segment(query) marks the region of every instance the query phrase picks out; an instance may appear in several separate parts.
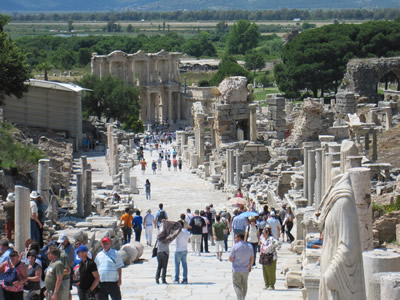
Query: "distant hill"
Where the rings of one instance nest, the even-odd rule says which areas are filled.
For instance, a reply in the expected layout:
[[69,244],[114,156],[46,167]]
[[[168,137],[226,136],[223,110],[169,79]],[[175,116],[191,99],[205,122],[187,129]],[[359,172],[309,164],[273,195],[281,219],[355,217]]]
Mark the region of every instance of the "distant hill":
[[206,9],[225,10],[237,9],[246,10],[279,9],[285,8],[310,9],[324,8],[329,9],[386,8],[400,8],[400,0],[294,0],[197,0],[83,0],[1,0],[0,3],[0,12],[66,12],[77,11],[81,12],[86,11],[119,11],[128,9],[142,11],[163,11],[186,10],[202,10]]

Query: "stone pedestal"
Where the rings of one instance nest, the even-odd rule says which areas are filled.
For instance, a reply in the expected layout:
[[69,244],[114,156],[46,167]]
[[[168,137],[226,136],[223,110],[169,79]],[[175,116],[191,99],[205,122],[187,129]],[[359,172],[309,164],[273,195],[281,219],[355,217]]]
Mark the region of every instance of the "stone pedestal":
[[353,168],[348,170],[350,177],[356,204],[358,215],[360,230],[360,237],[361,247],[362,251],[368,251],[373,249],[372,219],[371,187],[370,178],[370,169],[366,168]]
[[397,272],[400,268],[400,254],[394,252],[381,250],[375,250],[363,252],[363,256],[364,274],[365,279],[367,296],[367,300],[371,300],[369,295],[373,295],[374,293],[371,286],[368,284],[372,279],[373,274],[383,272]]
[[345,171],[346,171],[352,168],[356,168],[361,167],[362,163],[362,156],[347,156],[345,166]]
[[385,122],[386,130],[390,130],[388,129],[392,128],[392,111],[390,107],[386,107],[388,108],[385,108]]
[[42,200],[47,204],[45,205],[49,205],[49,187],[50,175],[49,170],[50,160],[48,159],[40,159],[39,161],[38,174],[38,183],[37,190],[40,194],[42,198]]
[[92,207],[91,209],[92,201],[92,174],[91,170],[86,170],[85,173],[85,182],[86,180],[85,187],[86,189],[84,195],[84,215],[87,216],[91,215]]
[[252,142],[256,142],[257,138],[257,132],[256,115],[256,111],[257,105],[255,104],[249,104],[250,114],[250,141]]
[[136,191],[137,189],[137,177],[133,176],[131,176],[130,179],[130,187],[131,191]]
[[398,272],[394,273],[388,274],[382,277],[381,278],[381,300],[396,300],[400,299],[400,272]]
[[82,218],[85,217],[84,212],[84,205],[83,180],[83,176],[81,173],[77,173],[76,176],[76,199],[77,211],[78,217]]
[[30,190],[27,188],[22,186],[16,185],[15,188],[15,250],[20,252],[25,250],[25,241],[31,237],[30,222],[31,217],[30,206]]
[[204,174],[206,180],[210,175],[210,163],[208,162],[204,162]]

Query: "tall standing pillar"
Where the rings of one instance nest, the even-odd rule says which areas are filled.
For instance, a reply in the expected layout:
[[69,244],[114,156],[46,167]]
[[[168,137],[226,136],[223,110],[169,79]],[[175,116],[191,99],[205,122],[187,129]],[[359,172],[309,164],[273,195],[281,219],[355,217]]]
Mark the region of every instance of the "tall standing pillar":
[[119,171],[119,160],[118,155],[114,155],[113,163],[114,162],[113,169],[113,173],[114,177],[116,175],[118,175]]
[[256,115],[256,111],[257,105],[255,104],[249,104],[250,114],[250,141],[252,142],[256,142],[257,138],[257,130]]
[[386,130],[390,130],[388,129],[392,128],[392,111],[390,107],[386,107],[388,108],[385,108],[385,113],[386,121],[385,119]]
[[83,181],[83,177],[82,173],[77,173],[76,176],[76,199],[77,211],[78,217],[82,218],[85,216],[84,213],[84,204]]
[[199,165],[203,164],[204,160],[205,151],[204,146],[205,142],[204,131],[205,133],[204,125],[204,121],[205,115],[203,114],[196,114],[195,117],[195,128],[196,126],[195,131],[196,137],[195,141],[196,145],[195,144],[197,155],[198,153],[198,163]]
[[31,237],[30,221],[31,217],[30,208],[30,192],[28,188],[22,186],[16,185],[15,188],[15,245],[15,249],[20,252],[25,250],[25,241]]
[[39,161],[38,174],[38,184],[37,189],[46,205],[49,205],[49,185],[50,175],[49,170],[50,160],[48,159],[40,159]]
[[82,200],[85,196],[86,188],[86,182],[85,178],[86,174],[85,172],[87,168],[87,156],[81,156],[80,158],[81,162],[81,166],[82,180]]
[[214,127],[214,117],[209,117],[207,118],[209,129],[210,127],[211,141],[212,148],[215,148],[216,144],[215,130]]
[[315,203],[315,207],[318,208],[322,198],[322,170],[323,172],[322,163],[322,149],[320,148],[315,150],[315,160],[316,170],[315,189],[314,187],[315,193],[315,197],[314,199]]
[[148,91],[146,91],[147,110],[147,121],[146,119],[147,124],[149,124],[153,123],[154,120],[152,120],[152,114],[151,110],[152,112],[151,97],[151,93]]
[[174,123],[173,116],[172,99],[172,93],[169,89],[168,94],[168,119],[170,124]]
[[91,210],[92,200],[92,174],[91,170],[86,170],[85,173],[85,178],[86,182],[85,186],[84,203],[84,214],[85,216],[89,216],[91,214],[92,208]]
[[308,181],[309,183],[309,179],[308,172],[309,174],[308,167],[309,169],[308,158],[308,150],[309,152],[312,148],[312,146],[310,145],[306,145],[302,148],[304,148],[304,154],[303,152],[304,162],[304,176],[303,174],[304,179],[303,188],[303,192],[304,198],[309,199],[309,186]]
[[348,170],[350,177],[354,195],[357,209],[359,222],[360,232],[360,239],[361,243],[362,251],[368,251],[373,249],[372,219],[372,210],[371,191],[370,172],[369,168],[360,167],[362,168],[353,168]]
[[314,204],[314,191],[316,175],[316,168],[315,164],[316,162],[315,155],[315,150],[310,150],[307,152],[308,158],[308,205],[311,206]]
[[123,169],[123,182],[125,186],[125,187],[129,187],[130,185],[130,170],[129,166],[124,166]]
[[182,117],[181,119],[181,106],[182,96],[180,92],[178,92],[177,95],[177,103],[178,101],[177,108],[177,120],[178,122],[181,121]]
[[230,162],[231,156],[229,155],[229,151],[231,150],[227,149],[226,152],[226,160],[225,177],[225,183],[226,185],[230,185],[231,184],[229,180],[230,180],[229,171],[230,166]]
[[239,151],[236,154],[236,185],[237,189],[240,189],[241,187],[241,179],[242,161],[242,157]]
[[229,159],[228,164],[229,162],[228,171],[228,183],[229,185],[233,185],[234,183],[234,172],[235,166],[234,153],[232,149],[228,149],[228,157]]
[[373,161],[377,161],[378,157],[377,140],[377,130],[375,129],[374,128],[373,133],[372,148],[373,146],[372,153],[372,159]]

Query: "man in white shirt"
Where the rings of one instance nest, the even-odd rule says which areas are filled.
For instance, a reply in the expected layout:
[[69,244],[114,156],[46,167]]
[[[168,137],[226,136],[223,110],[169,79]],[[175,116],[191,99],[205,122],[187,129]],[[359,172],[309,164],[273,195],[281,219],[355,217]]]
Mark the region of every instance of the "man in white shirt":
[[31,239],[39,243],[40,243],[40,229],[42,225],[38,217],[38,208],[37,204],[35,200],[40,197],[40,194],[36,191],[32,191],[30,195],[30,200],[31,220]]
[[180,264],[182,261],[183,274],[183,278],[181,282],[183,284],[187,284],[188,282],[187,275],[188,271],[187,266],[187,246],[190,241],[190,235],[189,231],[185,228],[184,227],[184,223],[181,219],[179,222],[181,224],[182,228],[181,232],[179,234],[176,239],[175,250],[175,278],[174,283],[179,283]]
[[267,223],[271,228],[272,233],[273,237],[279,240],[280,236],[281,223],[280,222],[278,218],[276,218],[276,215],[274,211],[271,211],[270,216],[267,221]]

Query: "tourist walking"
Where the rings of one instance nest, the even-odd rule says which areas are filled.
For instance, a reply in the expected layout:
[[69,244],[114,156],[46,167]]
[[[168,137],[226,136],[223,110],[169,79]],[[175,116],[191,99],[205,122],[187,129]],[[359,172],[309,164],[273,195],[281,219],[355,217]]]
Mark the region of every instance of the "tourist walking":
[[295,239],[293,235],[292,236],[291,231],[293,227],[293,222],[294,216],[292,212],[291,207],[287,207],[287,210],[283,224],[284,225],[286,226],[286,230],[287,236],[290,242],[293,242]]
[[258,228],[256,224],[256,219],[251,217],[250,222],[250,223],[246,228],[244,240],[252,245],[254,255],[253,266],[256,266],[256,255],[260,239],[260,234]]
[[191,235],[192,255],[196,255],[200,256],[200,252],[202,235],[202,231],[204,226],[206,226],[206,222],[204,220],[200,215],[199,217],[199,210],[195,210],[194,215],[189,224],[189,228],[191,233]]
[[135,240],[136,242],[140,242],[141,235],[142,229],[143,219],[140,215],[140,211],[138,210],[136,211],[136,215],[133,219],[133,222],[132,222],[135,233]]
[[36,242],[40,243],[41,238],[40,237],[40,228],[42,227],[42,223],[40,221],[38,217],[38,209],[36,201],[36,199],[40,197],[40,195],[36,191],[32,191],[30,195],[30,202],[31,222],[31,239],[35,240]]
[[254,259],[253,250],[252,246],[248,243],[244,241],[244,233],[239,233],[235,235],[235,243],[230,251],[229,260],[232,264],[233,273],[232,274],[233,286],[238,300],[244,300],[247,294],[248,280],[249,272],[251,272],[252,267]]
[[85,245],[80,245],[76,250],[78,254],[80,259],[79,270],[79,283],[78,294],[80,300],[95,300],[98,289],[97,287],[100,280],[100,278],[97,267],[96,263],[88,256],[89,250]]
[[120,256],[117,251],[111,248],[111,241],[109,237],[104,237],[101,242],[103,249],[100,253],[98,253],[95,259],[95,262],[97,266],[100,277],[100,287],[98,295],[98,300],[107,300],[109,295],[113,300],[121,300],[121,293],[120,288],[122,281],[122,268],[124,265]]
[[222,255],[224,244],[224,232],[227,228],[225,224],[221,222],[221,216],[217,214],[216,219],[216,223],[212,225],[212,230],[213,238],[215,242],[216,246],[217,259],[221,261],[222,261]]
[[[159,281],[161,275],[162,282],[163,284],[167,284],[166,279],[166,275],[169,256],[169,243],[164,242],[157,238],[157,260],[158,264],[156,272],[155,279],[156,283],[158,284],[160,283]],[[162,231],[163,227],[163,225],[161,225],[160,232]],[[158,238],[160,235],[159,233]]]
[[[36,202],[38,210],[38,217],[42,225],[45,223],[46,219],[46,212],[48,207],[44,201],[43,200],[41,196],[39,196],[36,200]],[[38,241],[41,248],[44,246],[43,235],[43,226],[42,226],[40,227],[39,228],[39,234],[40,240]]]
[[265,285],[265,289],[275,289],[276,275],[277,254],[278,240],[273,237],[271,230],[268,226],[264,228],[263,233],[260,244],[260,262],[263,266],[263,276]]
[[167,167],[170,172],[171,168],[171,160],[168,158],[166,162],[167,163]]
[[147,245],[151,246],[152,245],[152,241],[153,223],[155,218],[154,215],[151,214],[151,209],[147,210],[143,223],[145,228],[145,232],[146,240]]
[[272,232],[273,237],[278,240],[279,240],[281,231],[281,224],[279,220],[279,217],[277,217],[275,211],[271,211],[270,216],[267,221],[267,223],[270,227]]
[[173,162],[174,171],[177,171],[178,163],[177,159],[175,158],[174,157]]
[[28,258],[29,263],[27,267],[27,280],[24,286],[24,300],[31,300],[38,299],[40,294],[41,286],[40,288],[40,283],[42,275],[42,270],[41,266],[37,262],[38,252],[34,250],[30,250],[27,255],[27,260]]
[[181,172],[182,170],[182,165],[183,163],[181,158],[179,158],[178,161],[178,167]]
[[187,247],[188,243],[190,240],[190,234],[186,228],[184,228],[184,221],[181,220],[177,222],[182,226],[182,229],[178,236],[177,235],[175,246],[175,276],[174,283],[179,283],[180,265],[182,263],[183,274],[182,275],[182,284],[187,284],[188,282],[188,278],[187,255]]
[[154,160],[153,159],[152,166],[153,175],[156,175],[157,165],[156,161]]
[[122,215],[120,219],[120,226],[123,233],[124,244],[130,243],[131,239],[132,229],[132,225],[133,217],[130,208],[125,208],[125,214]]
[[168,220],[168,216],[166,211],[164,210],[163,209],[163,205],[161,202],[159,205],[159,209],[156,213],[154,223],[155,227],[159,228],[161,224],[164,220]]
[[283,225],[285,218],[286,214],[286,210],[287,204],[285,203],[283,203],[281,208],[278,213],[279,219],[281,224],[281,228],[282,240],[285,241],[286,226],[284,225]]
[[69,288],[65,285],[62,284],[64,273],[64,264],[60,261],[61,251],[57,246],[50,246],[47,253],[48,259],[51,261],[46,271],[45,283],[46,291],[46,299],[49,300],[57,299],[64,300],[68,299],[69,292]]
[[142,173],[144,176],[146,168],[147,164],[147,163],[143,157],[143,160],[140,161]]
[[3,204],[3,208],[5,213],[5,226],[6,236],[8,240],[11,240],[12,236],[12,232],[14,231],[15,225],[15,194],[13,193],[9,193],[6,199],[6,203]]
[[162,158],[160,157],[157,159],[158,168],[161,172],[162,161]]
[[[205,212],[203,210],[201,211],[200,212],[200,217],[202,217],[205,223],[205,224],[202,228],[202,241],[200,247],[200,252],[203,253],[203,248],[205,253],[209,253],[208,246],[208,227],[210,223],[206,216]],[[203,242],[204,244],[204,249],[203,246]]]
[[241,233],[244,235],[247,224],[247,218],[245,217],[241,217],[239,213],[238,215],[233,218],[232,224],[232,228],[234,235]]
[[151,198],[151,184],[149,180],[150,179],[146,179],[145,187],[146,199],[146,200],[150,200]]

